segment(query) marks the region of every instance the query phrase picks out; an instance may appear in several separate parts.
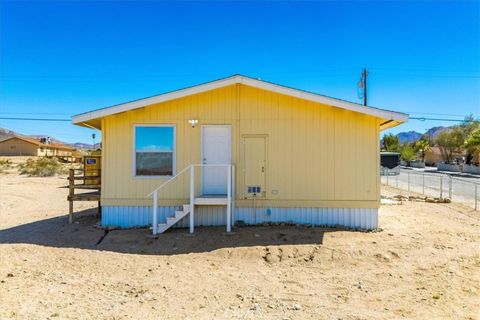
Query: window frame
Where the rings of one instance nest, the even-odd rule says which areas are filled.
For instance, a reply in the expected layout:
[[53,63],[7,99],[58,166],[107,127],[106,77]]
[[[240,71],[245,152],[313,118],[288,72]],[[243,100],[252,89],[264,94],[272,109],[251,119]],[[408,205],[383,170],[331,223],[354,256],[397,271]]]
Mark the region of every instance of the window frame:
[[[138,179],[151,179],[168,178],[173,178],[176,174],[176,124],[163,124],[153,123],[151,124],[134,124],[133,127],[132,155],[132,174],[133,178]],[[173,135],[172,168],[172,175],[137,175],[136,172],[136,127],[168,127],[173,128]]]

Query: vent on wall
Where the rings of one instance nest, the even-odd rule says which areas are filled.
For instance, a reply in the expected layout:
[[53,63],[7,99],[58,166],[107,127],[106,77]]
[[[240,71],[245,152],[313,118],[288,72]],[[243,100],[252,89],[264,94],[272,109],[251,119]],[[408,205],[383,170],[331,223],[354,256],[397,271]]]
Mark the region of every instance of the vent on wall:
[[247,193],[252,193],[254,194],[261,193],[261,187],[259,186],[247,186]]

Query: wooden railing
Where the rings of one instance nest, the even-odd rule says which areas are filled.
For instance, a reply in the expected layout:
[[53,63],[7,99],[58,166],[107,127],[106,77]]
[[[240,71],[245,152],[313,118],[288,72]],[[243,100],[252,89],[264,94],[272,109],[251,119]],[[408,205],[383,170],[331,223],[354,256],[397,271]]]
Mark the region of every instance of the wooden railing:
[[[99,175],[85,176],[83,169],[70,169],[68,178],[69,182],[69,194],[67,198],[69,202],[69,223],[73,223],[74,218],[73,213],[73,205],[74,201],[98,201],[98,212],[97,210],[98,217],[101,213],[101,205],[100,201],[101,195],[101,176]],[[75,192],[76,189],[87,190],[92,190],[92,192],[76,193]],[[81,183],[74,183],[77,181],[81,181]]]

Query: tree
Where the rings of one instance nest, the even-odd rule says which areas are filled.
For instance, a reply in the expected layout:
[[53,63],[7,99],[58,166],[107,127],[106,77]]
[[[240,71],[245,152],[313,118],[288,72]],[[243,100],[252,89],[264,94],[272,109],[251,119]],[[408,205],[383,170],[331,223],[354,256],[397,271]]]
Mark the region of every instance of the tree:
[[413,147],[416,153],[420,152],[422,161],[424,161],[425,155],[425,154],[431,150],[429,144],[429,142],[426,137],[422,137],[421,139],[415,142]]
[[413,146],[407,143],[406,143],[401,146],[400,155],[403,161],[407,162],[407,165],[410,165],[410,162],[415,159],[416,155],[416,152]]
[[467,151],[467,153],[473,157],[477,157],[477,161],[479,160],[480,156],[480,128],[479,128],[475,130],[471,132],[471,133],[467,138],[465,142],[465,148]]
[[464,145],[465,138],[464,137],[464,132],[461,127],[457,126],[450,130],[441,132],[437,137],[436,142],[440,149],[442,156],[443,160],[447,163],[451,163],[457,155],[461,154],[461,150]]
[[[466,119],[461,123],[459,127],[462,132],[464,139],[464,146],[466,153],[466,164],[470,164],[472,159],[478,155],[478,150],[475,146],[475,139],[471,140],[472,135],[480,128],[480,121],[474,118],[472,114],[464,118]],[[471,143],[467,143],[470,139]]]
[[383,143],[385,151],[394,152],[399,152],[400,150],[400,142],[398,136],[394,135],[390,133],[391,134],[386,134],[383,138]]

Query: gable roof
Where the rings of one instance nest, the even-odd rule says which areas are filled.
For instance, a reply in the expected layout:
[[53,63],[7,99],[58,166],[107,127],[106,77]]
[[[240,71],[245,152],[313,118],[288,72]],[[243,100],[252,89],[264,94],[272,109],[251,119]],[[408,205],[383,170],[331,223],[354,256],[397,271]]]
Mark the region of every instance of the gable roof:
[[15,136],[8,138],[1,141],[0,142],[1,143],[14,139],[17,139],[25,141],[25,142],[33,144],[39,147],[46,147],[59,149],[66,150],[70,150],[72,151],[76,149],[74,148],[66,145],[55,143],[53,143],[45,144],[36,139],[22,136]]
[[393,126],[407,121],[409,116],[406,114],[359,104],[340,99],[330,97],[311,92],[280,85],[273,83],[240,75],[233,75],[233,76],[173,91],[108,107],[76,115],[72,117],[72,123],[89,127],[93,127],[87,123],[87,122],[107,116],[140,108],[150,105],[168,101],[236,84],[240,84],[302,99],[357,112],[377,117],[385,120],[385,127]]

